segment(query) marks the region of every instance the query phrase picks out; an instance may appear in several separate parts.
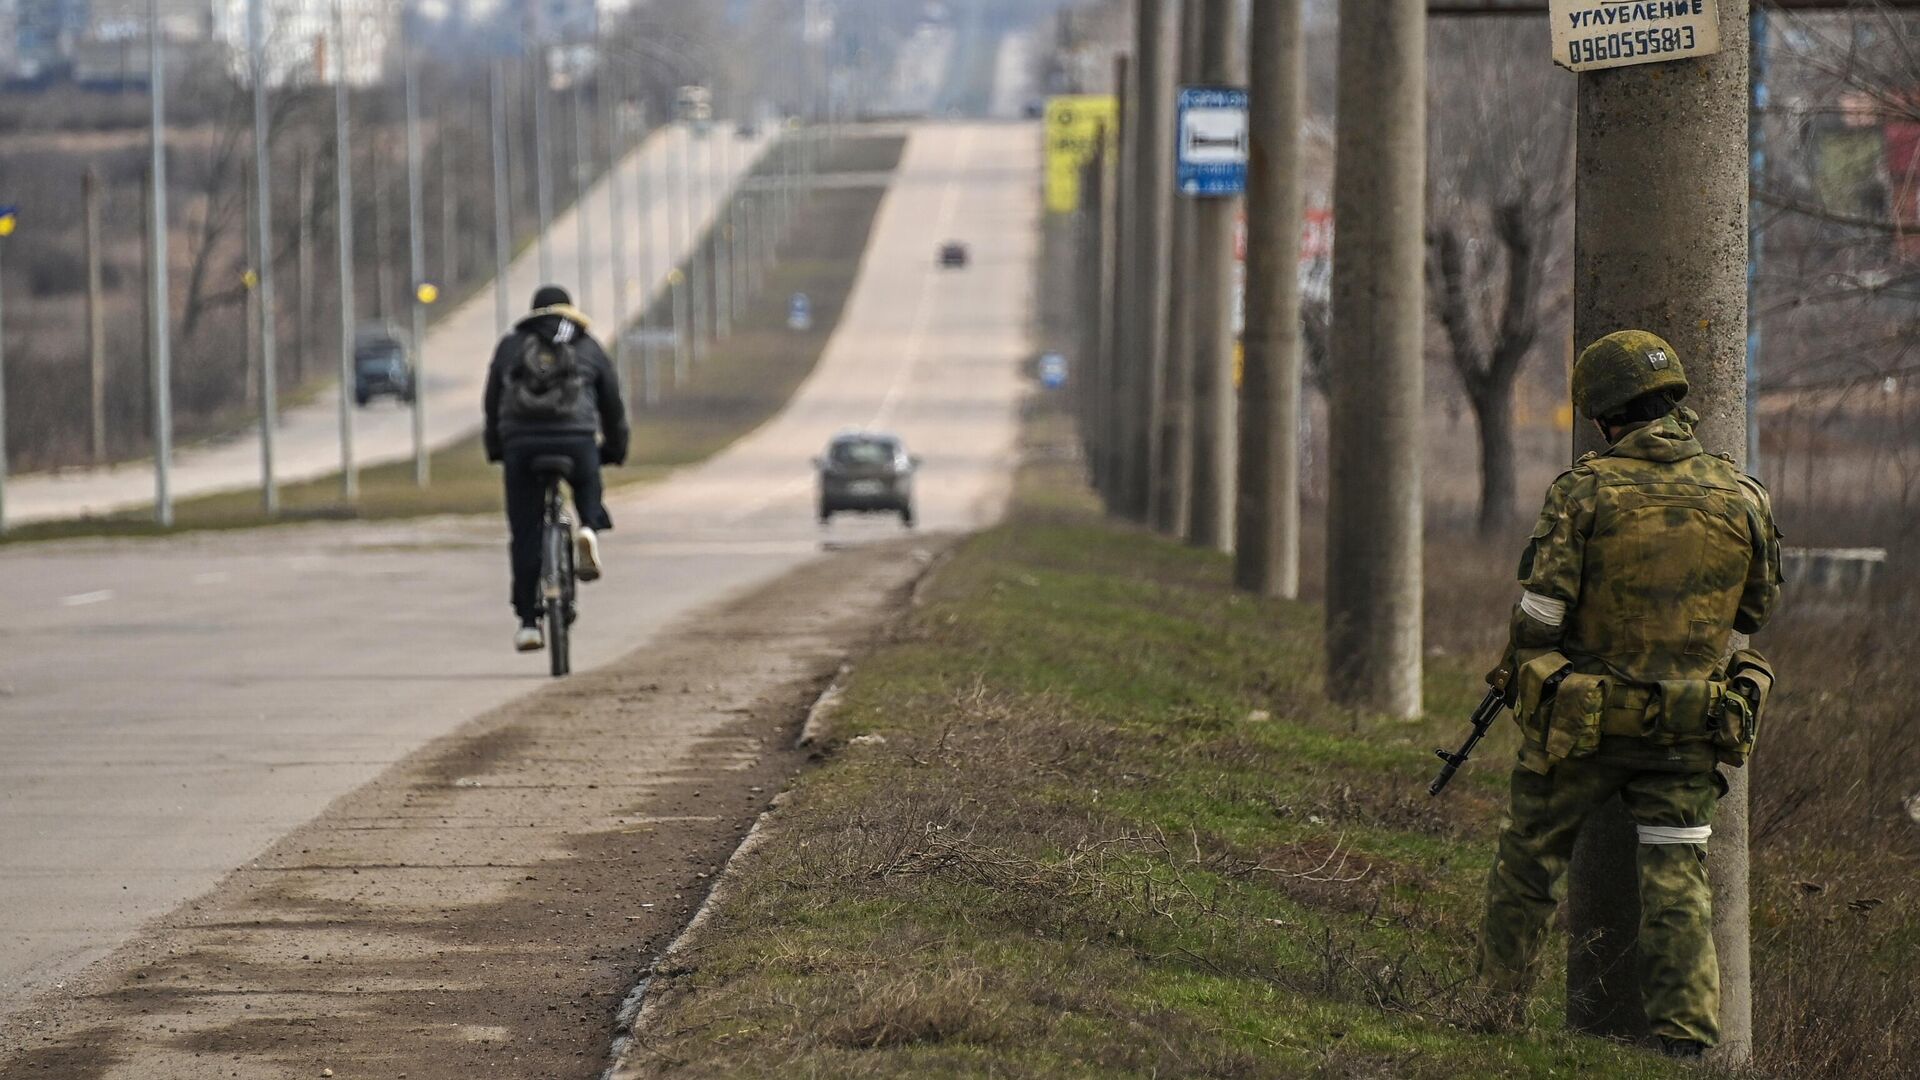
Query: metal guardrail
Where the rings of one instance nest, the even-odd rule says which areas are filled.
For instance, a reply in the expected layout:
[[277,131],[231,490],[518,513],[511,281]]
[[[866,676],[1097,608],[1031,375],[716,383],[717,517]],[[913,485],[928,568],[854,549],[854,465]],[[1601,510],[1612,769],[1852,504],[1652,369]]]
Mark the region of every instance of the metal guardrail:
[[1883,548],[1787,548],[1782,551],[1783,570],[1787,586],[1797,593],[1816,595],[1825,599],[1845,601],[1863,601],[1871,594],[1888,561],[1888,551]]

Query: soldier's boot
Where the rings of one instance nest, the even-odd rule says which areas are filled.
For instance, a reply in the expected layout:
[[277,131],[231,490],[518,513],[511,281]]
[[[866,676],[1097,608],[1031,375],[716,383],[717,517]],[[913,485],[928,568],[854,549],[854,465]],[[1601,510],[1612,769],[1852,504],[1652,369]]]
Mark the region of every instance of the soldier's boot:
[[1658,1040],[1661,1053],[1666,1057],[1683,1060],[1697,1060],[1703,1058],[1708,1049],[1705,1044],[1689,1039],[1676,1039],[1661,1036]]

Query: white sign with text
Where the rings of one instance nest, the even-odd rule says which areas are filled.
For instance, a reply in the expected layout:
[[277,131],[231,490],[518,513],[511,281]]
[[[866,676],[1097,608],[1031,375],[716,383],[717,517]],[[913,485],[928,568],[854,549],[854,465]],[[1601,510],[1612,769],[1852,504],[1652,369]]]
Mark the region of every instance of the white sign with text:
[[1716,54],[1721,48],[1718,0],[1549,0],[1554,63],[1577,72],[1681,59]]

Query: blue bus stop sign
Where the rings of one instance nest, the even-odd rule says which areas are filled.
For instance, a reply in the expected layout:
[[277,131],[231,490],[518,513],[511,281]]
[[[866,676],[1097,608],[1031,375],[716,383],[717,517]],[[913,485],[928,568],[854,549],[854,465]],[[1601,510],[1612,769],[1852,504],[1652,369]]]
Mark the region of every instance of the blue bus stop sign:
[[1049,390],[1057,390],[1065,385],[1068,375],[1067,362],[1062,354],[1049,352],[1043,355],[1039,363],[1039,377],[1042,386]]
[[788,322],[790,330],[800,332],[809,330],[812,325],[812,308],[809,296],[803,292],[795,292],[790,299]]
[[1245,194],[1250,147],[1249,98],[1246,89],[1222,87],[1182,87],[1177,99],[1177,191],[1188,197],[1231,197]]

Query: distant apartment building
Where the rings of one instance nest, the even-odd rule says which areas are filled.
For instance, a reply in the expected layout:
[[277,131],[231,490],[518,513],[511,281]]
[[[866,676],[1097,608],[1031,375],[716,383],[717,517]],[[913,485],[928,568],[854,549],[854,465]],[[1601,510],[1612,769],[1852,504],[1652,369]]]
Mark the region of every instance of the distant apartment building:
[[[88,86],[119,86],[143,84],[148,80],[148,0],[90,0],[85,20],[66,57],[67,70],[74,82]],[[157,10],[161,31],[170,49],[203,50],[210,41],[211,11],[208,0],[158,0]]]
[[0,0],[0,76],[11,82],[41,82],[62,74],[73,43],[83,31],[88,11],[87,0]]
[[[335,41],[335,0],[264,0],[264,59],[269,86],[331,84],[335,79],[342,59]],[[346,79],[354,85],[367,85],[380,80],[389,45],[396,38],[402,5],[394,0],[340,0],[345,24],[344,62]],[[213,0],[213,38],[227,47],[236,78],[250,80],[248,8],[250,0]]]
[[[102,86],[141,84],[147,81],[149,0],[0,0],[0,78],[13,83],[41,83],[69,77],[81,85]],[[342,69],[348,81],[363,85],[379,81],[400,8],[399,0],[339,0],[345,24],[344,46],[335,43],[335,0],[265,0],[265,49],[267,76],[273,85],[331,83]],[[179,71],[192,64],[222,64],[243,81],[250,78],[247,0],[157,0],[160,27]]]

